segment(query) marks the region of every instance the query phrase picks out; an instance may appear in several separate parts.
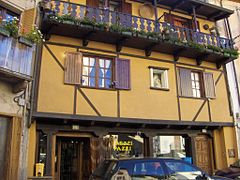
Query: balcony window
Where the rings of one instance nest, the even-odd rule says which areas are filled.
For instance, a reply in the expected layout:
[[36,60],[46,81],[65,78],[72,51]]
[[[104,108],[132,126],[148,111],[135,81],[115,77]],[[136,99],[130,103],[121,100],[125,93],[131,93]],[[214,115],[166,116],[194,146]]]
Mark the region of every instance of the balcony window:
[[0,7],[0,19],[6,19],[4,20],[9,21],[13,20],[14,16],[15,17],[19,18],[19,15],[8,10],[4,8]]
[[108,58],[94,57],[89,56],[85,56],[84,58],[83,56],[82,69],[82,85],[84,86],[102,88],[111,88],[112,82],[112,60]]
[[99,3],[99,7],[102,8],[107,8],[112,11],[119,11],[120,6],[120,2],[116,0],[100,0]]

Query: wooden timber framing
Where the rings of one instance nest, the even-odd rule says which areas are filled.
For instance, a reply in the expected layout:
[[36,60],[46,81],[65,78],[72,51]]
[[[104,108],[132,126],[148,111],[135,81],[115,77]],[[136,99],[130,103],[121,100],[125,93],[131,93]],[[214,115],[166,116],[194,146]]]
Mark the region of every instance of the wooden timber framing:
[[[106,53],[115,54],[117,58],[121,55],[123,55],[131,57],[136,57],[141,59],[145,59],[149,60],[156,61],[173,64],[174,66],[177,93],[178,115],[178,122],[180,121],[184,121],[184,119],[182,120],[181,109],[181,105],[180,98],[190,98],[192,97],[185,97],[179,96],[178,89],[178,79],[177,68],[182,67],[187,68],[184,66],[186,66],[192,69],[196,68],[198,69],[202,69],[202,71],[209,70],[213,70],[217,72],[220,72],[220,74],[216,80],[214,85],[217,85],[223,74],[224,70],[211,68],[209,67],[192,65],[192,64],[183,63],[178,61],[171,61],[158,58],[147,57],[133,54],[118,52],[87,47],[71,45],[67,44],[50,42],[46,42],[45,41],[44,46],[62,70],[64,70],[64,68],[49,47],[49,45],[60,46],[64,46],[74,48],[78,51],[81,49],[85,50],[89,50],[101,53]],[[82,88],[86,88],[88,87],[75,86],[75,88],[73,96],[74,100],[73,109],[73,114],[63,115],[63,118],[67,116],[68,118],[73,119],[78,119],[75,117],[80,117],[81,121],[83,118],[81,117],[85,117],[87,116],[78,115],[76,114],[77,108],[77,91],[81,92],[80,93],[86,101],[91,107],[93,109],[97,116],[102,116],[101,114],[94,105],[88,97],[83,91]],[[193,117],[194,117],[192,121],[195,121],[201,112],[203,108],[207,101],[208,110],[209,122],[213,121],[212,120],[211,113],[211,109],[209,101],[207,98],[193,98],[193,99],[197,100],[201,99],[204,100],[202,104],[196,113]],[[121,118],[120,100],[120,95],[121,91],[113,89],[110,90],[116,91],[117,107],[117,118],[113,117],[111,117],[113,122],[117,119],[135,119],[133,118]],[[49,115],[51,119],[52,118],[59,118],[60,114],[56,113],[37,112],[36,108],[34,110],[34,116],[38,118],[40,118],[49,117],[45,115]],[[37,69],[37,75],[36,79],[39,80],[40,78],[40,70],[41,66],[39,62]],[[37,107],[37,100],[38,92],[34,93],[36,94],[34,103],[35,103],[34,107],[35,107]],[[92,121],[91,119],[91,124],[95,124],[96,120],[97,121],[94,117]],[[41,57],[39,54],[39,61],[41,61]],[[145,126],[143,122],[141,126]],[[164,123],[168,123],[172,124],[170,122],[166,122]],[[203,122],[199,122],[199,123],[204,124]],[[38,91],[37,87],[36,91]],[[110,117],[106,118],[109,119]],[[192,126],[191,124],[188,125]],[[208,125],[205,126],[208,127]],[[39,85],[36,86],[38,87]],[[138,119],[141,120],[143,119]]]

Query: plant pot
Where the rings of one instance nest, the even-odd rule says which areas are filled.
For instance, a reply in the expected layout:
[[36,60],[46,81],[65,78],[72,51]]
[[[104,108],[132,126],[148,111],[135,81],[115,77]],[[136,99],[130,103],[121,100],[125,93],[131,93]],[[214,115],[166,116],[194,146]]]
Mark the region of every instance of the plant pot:
[[64,24],[75,25],[75,22],[67,20],[63,20],[63,22]]
[[122,31],[122,35],[131,36],[133,35],[133,33],[129,31]]
[[158,41],[158,37],[150,36],[148,36],[148,39],[155,41]]
[[20,36],[18,40],[18,42],[26,45],[30,47],[31,47],[35,44],[33,42],[22,36]]
[[105,27],[102,27],[94,26],[94,30],[105,31]]
[[223,53],[218,51],[214,51],[215,54],[219,55],[223,55]]
[[236,59],[238,59],[239,55],[231,54],[231,58]]
[[4,36],[9,37],[10,36],[10,32],[5,29],[4,27],[0,27],[0,34]]
[[229,53],[224,52],[224,57],[230,57],[232,55]]
[[207,49],[206,47],[205,51],[210,54],[214,52],[212,49]]
[[89,29],[93,29],[93,25],[87,24],[81,24],[81,27]]
[[138,33],[138,37],[143,38],[147,38],[147,35],[141,34]]

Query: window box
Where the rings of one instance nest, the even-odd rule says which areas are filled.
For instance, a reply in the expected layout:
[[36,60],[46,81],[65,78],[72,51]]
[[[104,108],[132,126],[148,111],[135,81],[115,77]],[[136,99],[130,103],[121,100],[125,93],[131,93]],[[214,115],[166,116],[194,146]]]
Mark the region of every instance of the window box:
[[158,37],[148,36],[148,39],[155,41],[158,41],[160,39]]
[[63,23],[66,24],[71,25],[75,25],[75,22],[68,20],[63,20]]
[[4,27],[0,27],[0,34],[4,36],[9,37],[10,36],[10,32],[5,29]]
[[212,49],[207,49],[206,47],[205,51],[210,54],[214,52]]
[[93,25],[87,24],[85,24],[81,23],[81,27],[89,29],[93,29]]
[[20,36],[18,41],[20,41],[18,42],[26,45],[30,47],[31,47],[35,44],[26,38],[22,36]]
[[145,38],[149,37],[145,34],[138,33],[138,35],[137,36],[141,38]]
[[122,35],[131,36],[133,36],[133,33],[129,31],[122,31]]
[[224,52],[224,57],[231,57],[231,54],[226,52]]

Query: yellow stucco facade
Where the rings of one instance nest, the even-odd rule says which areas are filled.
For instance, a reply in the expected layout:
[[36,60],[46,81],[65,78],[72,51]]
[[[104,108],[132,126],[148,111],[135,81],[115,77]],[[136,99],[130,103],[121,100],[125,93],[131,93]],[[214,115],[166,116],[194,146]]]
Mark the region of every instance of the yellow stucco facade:
[[[44,43],[42,50],[42,55],[40,59],[40,70],[36,109],[36,113],[57,114],[80,116],[98,116],[92,107],[86,100],[80,92],[75,90],[76,86],[64,84],[64,69],[60,68],[65,65],[65,53],[79,51],[83,53],[87,53],[94,54],[98,56],[108,56],[114,59],[116,57],[130,60],[130,72],[131,90],[101,89],[81,87],[81,89],[88,99],[101,115],[101,118],[111,118],[117,122],[118,118],[134,119],[140,122],[144,120],[159,121],[165,120],[175,122],[180,124],[192,122],[197,123],[233,123],[233,119],[231,115],[230,111],[226,81],[223,68],[217,69],[216,64],[204,61],[200,66],[195,65],[197,60],[183,57],[180,57],[178,61],[174,61],[173,55],[156,52],[152,52],[151,57],[145,57],[145,50],[136,49],[127,47],[123,47],[121,53],[116,53],[116,46],[111,44],[102,43],[94,41],[90,41],[87,47],[82,46],[82,40],[63,36],[51,35],[50,40]],[[209,72],[213,74],[213,78],[216,85],[216,98],[212,99],[200,98],[188,98],[179,96],[178,92],[179,84],[178,73],[179,68],[187,68],[204,72]],[[237,152],[235,131],[235,127],[222,127],[219,129],[212,130],[213,149],[215,165],[215,169],[221,169],[226,167],[235,161],[238,157]],[[168,78],[169,90],[150,89],[150,83],[151,83],[149,66],[168,69]],[[35,147],[30,145],[37,142],[36,135],[37,126],[34,122],[30,130],[31,137],[29,140],[29,158],[28,162],[29,168],[29,176],[33,176],[34,156],[36,152]],[[201,32],[209,33],[203,29],[203,24],[207,24],[211,27],[214,26],[214,22],[202,19],[198,19]],[[131,1],[126,1],[132,4],[133,15],[139,16],[138,9],[141,4]],[[158,7],[158,13],[160,17],[166,10]],[[73,0],[70,2],[81,4],[86,4],[85,0],[78,1]],[[192,17],[174,12],[172,13],[186,18],[192,18]],[[229,150],[236,152],[234,157],[229,157]]]

